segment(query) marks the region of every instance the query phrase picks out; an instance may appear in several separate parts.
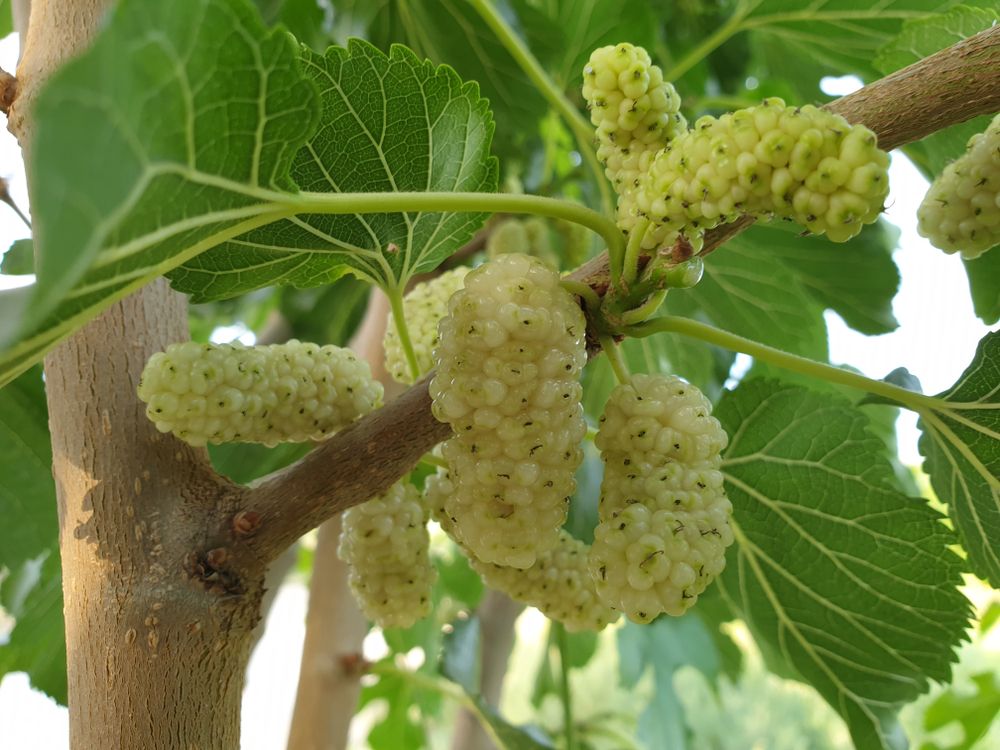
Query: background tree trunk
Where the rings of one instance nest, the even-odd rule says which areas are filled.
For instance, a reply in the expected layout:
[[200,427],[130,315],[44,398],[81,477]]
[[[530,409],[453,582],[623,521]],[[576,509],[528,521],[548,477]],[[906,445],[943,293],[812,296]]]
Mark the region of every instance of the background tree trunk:
[[[514,641],[514,624],[525,607],[498,591],[488,588],[477,611],[481,629],[481,661],[480,692],[488,703],[496,709],[499,705],[503,684],[508,668],[508,664]],[[494,745],[483,729],[476,717],[467,708],[462,708],[457,718],[451,746],[453,750],[494,750]]]
[[[342,513],[320,526],[311,582],[305,641],[295,705],[287,750],[343,750],[346,746],[349,727],[357,706],[360,691],[359,670],[363,640],[367,631],[367,621],[354,600],[348,584],[349,567],[337,557]],[[348,346],[360,357],[369,362],[374,376],[386,389],[385,401],[389,401],[404,389],[394,381],[386,370],[382,343],[390,310],[388,298],[373,286],[364,318]]]

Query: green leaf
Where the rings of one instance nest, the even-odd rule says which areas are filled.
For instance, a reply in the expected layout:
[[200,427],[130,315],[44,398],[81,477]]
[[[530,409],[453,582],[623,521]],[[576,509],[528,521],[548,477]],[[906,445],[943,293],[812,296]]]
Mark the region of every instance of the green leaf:
[[440,666],[442,675],[461,686],[470,695],[478,695],[480,691],[480,649],[481,633],[479,617],[474,616],[465,618],[456,618],[450,623],[451,631],[444,634]]
[[280,21],[296,38],[299,42],[319,52],[324,51],[331,41],[329,34],[324,29],[325,14],[323,9],[316,0],[284,0],[280,13]]
[[975,314],[987,325],[992,326],[1000,320],[1000,253],[995,251],[987,252],[975,260],[963,260],[969,281],[970,291],[974,306]]
[[32,239],[17,239],[4,254],[0,263],[0,273],[8,275],[20,275],[35,274],[32,244]]
[[0,38],[5,37],[14,31],[12,13],[12,3],[8,0],[0,0]]
[[381,674],[376,684],[362,689],[359,705],[359,709],[376,699],[384,699],[388,704],[388,713],[384,719],[373,727],[369,733],[367,741],[372,750],[418,750],[426,745],[426,739],[423,727],[413,721],[410,715],[414,689],[411,681],[401,674]]
[[891,485],[891,464],[881,455],[885,445],[868,429],[868,418],[843,398],[755,379],[724,395],[715,412],[731,438],[722,462],[731,502],[736,540],[719,585],[734,611],[740,612],[760,644],[780,657],[842,714],[858,750],[905,747],[905,739],[895,713],[927,688],[929,680],[948,681],[955,647],[965,636],[971,606],[960,592],[962,561],[947,548],[955,538],[923,500],[906,497]]
[[[404,47],[394,45],[388,57],[368,42],[352,39],[347,50],[331,47],[324,56],[303,49],[303,68],[320,89],[324,115],[320,128],[296,156],[291,173],[301,189],[318,193],[440,191],[495,192],[499,163],[488,156],[493,127],[490,113],[475,83],[464,84],[450,67],[435,68]],[[432,269],[469,239],[485,220],[486,213],[413,212],[369,214],[307,214],[277,221],[214,247],[169,273],[173,286],[198,302],[225,298],[276,283],[304,287],[332,282],[348,270],[387,289],[402,287],[415,272]]]
[[[548,631],[547,644],[542,661],[536,674],[534,687],[531,700],[533,706],[540,707],[546,695],[554,694],[561,697],[561,675],[557,672],[558,664],[553,662],[552,654],[559,655],[559,646],[555,623],[550,621]],[[565,633],[567,661],[569,668],[580,668],[586,665],[596,652],[598,643],[598,634],[591,631],[582,631],[578,633]]]
[[226,443],[210,446],[208,450],[212,464],[216,471],[239,484],[247,485],[259,478],[290,465],[306,455],[314,447],[311,442],[304,443],[282,443],[272,449],[260,444],[240,443]]
[[986,635],[1000,619],[1000,602],[992,601],[980,619],[979,630],[981,635]]
[[954,689],[949,688],[928,707],[924,715],[925,730],[934,731],[956,721],[960,723],[964,733],[964,739],[956,744],[950,744],[943,748],[933,743],[925,744],[920,750],[970,750],[985,735],[994,719],[1000,711],[1000,692],[997,688],[993,672],[985,672],[971,677],[978,691],[973,695],[958,694]]
[[0,390],[0,520],[0,570],[4,567],[14,570],[26,561],[58,547],[58,525],[55,486],[52,474],[52,452],[41,366],[36,366]]
[[720,669],[719,655],[711,634],[702,619],[691,612],[678,618],[661,616],[648,625],[640,626],[627,621],[618,634],[619,666],[623,687],[634,687],[648,667],[652,667],[655,685],[652,700],[639,719],[639,738],[652,750],[675,750],[686,748],[684,708],[673,689],[673,676],[681,666],[693,666],[714,681]]
[[943,14],[932,15],[904,22],[900,33],[880,47],[872,64],[874,68],[884,74],[892,73],[982,31],[989,29],[1000,17],[996,9],[977,8],[961,5]]
[[[385,52],[394,44],[401,43],[412,49],[418,56],[428,58],[438,65],[446,64],[454,68],[463,79],[477,81],[483,96],[488,99],[497,124],[493,153],[514,156],[518,155],[519,144],[527,134],[533,134],[541,117],[548,111],[548,105],[542,95],[469,2],[465,0],[379,0],[379,3],[358,3],[361,14],[371,13],[371,7],[380,7],[369,28],[369,39]],[[508,13],[508,19],[516,24],[517,18]]]
[[0,647],[0,679],[9,672],[24,671],[30,676],[31,684],[63,705],[67,705],[67,676],[61,569],[57,543],[55,548],[34,561],[28,561],[4,582],[0,594],[0,602],[17,620],[8,642]]
[[930,476],[932,485],[940,500],[948,504],[950,516],[960,534],[973,572],[996,586],[1000,585],[1000,332],[991,332],[980,341],[974,360],[952,388],[930,400],[917,401],[916,408],[921,417],[918,426],[922,431],[918,447],[925,460],[924,469]]
[[66,671],[57,509],[48,419],[41,367],[37,365],[0,390],[0,504],[0,569],[11,573],[0,581],[0,604],[17,620],[10,641],[0,647],[0,678],[9,671],[27,671],[34,685],[66,705]]
[[296,188],[288,173],[293,158],[320,118],[316,85],[301,74],[297,47],[288,33],[267,31],[247,0],[123,0],[91,48],[57,72],[38,98],[34,111],[32,210],[35,221],[38,280],[32,306],[21,331],[30,335],[0,356],[0,385],[30,364],[108,305],[206,248],[290,211],[281,205]]
[[468,608],[473,610],[479,603],[485,590],[481,577],[469,566],[467,558],[458,551],[456,546],[451,556],[447,558],[435,557],[433,561],[439,573],[439,584],[449,596],[458,600]]
[[752,9],[738,26],[737,30],[749,30],[763,37],[763,43],[783,46],[802,57],[814,59],[842,74],[855,73],[868,81],[880,77],[872,62],[880,47],[898,34],[904,22],[942,11],[960,1],[944,2],[940,0],[888,0],[877,4],[859,3],[854,0],[819,0],[806,5],[798,0],[764,0],[754,3],[740,3],[736,9],[748,8]]
[[[594,50],[601,47],[626,42],[652,50],[656,41],[656,18],[649,0],[623,0],[619,2],[594,2],[590,0],[563,0],[533,5],[526,0],[513,3],[522,21],[526,38],[532,50],[549,71],[555,81],[566,88],[577,88],[582,82],[582,71]],[[538,16],[549,23],[539,23]]]
[[876,335],[890,332],[899,327],[891,307],[900,283],[899,272],[891,256],[898,245],[899,229],[881,219],[876,224],[866,227],[859,236],[846,243],[834,243],[824,236],[801,236],[789,225],[778,222],[754,225],[744,233],[748,239],[793,270],[810,295],[823,307],[832,309],[839,314],[850,327],[867,335]]
[[704,276],[696,286],[688,289],[673,289],[666,299],[670,312],[688,317],[706,316],[719,327],[747,338],[819,361],[826,361],[828,354],[826,328],[821,309],[813,300],[796,273],[783,264],[776,264],[770,256],[770,246],[762,245],[742,233],[728,241],[724,249],[706,258]]
[[539,728],[532,726],[516,726],[509,723],[492,707],[480,696],[477,701],[480,712],[495,732],[502,745],[497,750],[551,750],[555,747],[546,735]]

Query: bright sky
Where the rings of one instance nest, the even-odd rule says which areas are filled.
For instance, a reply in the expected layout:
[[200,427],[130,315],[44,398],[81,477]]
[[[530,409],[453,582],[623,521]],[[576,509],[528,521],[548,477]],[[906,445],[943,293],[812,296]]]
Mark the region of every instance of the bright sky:
[[[970,362],[978,342],[988,329],[974,316],[962,263],[957,257],[943,254],[917,235],[915,214],[928,183],[904,157],[895,154],[890,172],[891,190],[887,218],[901,228],[901,248],[895,256],[903,281],[893,309],[901,327],[894,333],[870,338],[849,329],[835,313],[827,313],[832,361],[851,364],[870,376],[878,378],[903,365],[919,378],[927,394],[948,389]],[[268,632],[251,661],[244,701],[244,750],[276,750],[283,747],[292,709],[302,644],[307,593],[301,583],[283,588],[268,626]],[[24,750],[65,750],[68,746],[67,711],[29,688],[25,674],[10,674],[0,684],[0,747]],[[10,179],[10,192],[25,212],[28,205],[20,151],[4,124],[0,134],[0,175]],[[904,411],[899,423],[901,457],[905,463],[918,465],[916,416]],[[15,241],[30,234],[13,212],[0,203],[0,251]],[[17,56],[16,34],[0,41],[0,68],[14,70]],[[824,90],[831,95],[844,95],[861,85],[857,78],[825,79]],[[229,337],[241,336],[245,328],[227,330]],[[16,280],[0,277],[0,289]]]

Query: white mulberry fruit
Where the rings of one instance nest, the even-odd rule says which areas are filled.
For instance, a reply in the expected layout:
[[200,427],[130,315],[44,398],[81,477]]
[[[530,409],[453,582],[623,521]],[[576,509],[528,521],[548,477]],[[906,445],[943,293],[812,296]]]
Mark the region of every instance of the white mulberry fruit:
[[[575,632],[586,630],[599,631],[619,618],[619,614],[598,597],[594,581],[588,571],[589,547],[562,530],[555,547],[549,551],[539,554],[531,568],[523,569],[483,562],[459,545],[469,559],[471,567],[479,574],[486,585],[506,594],[516,601],[538,609],[551,619],[562,622],[568,631]],[[451,498],[455,488],[446,471],[439,469],[437,475],[428,477],[425,483],[425,501],[433,517],[450,536],[454,537],[454,523],[450,515]]]
[[521,255],[503,255],[466,275],[464,288],[451,297],[448,315],[439,323],[440,345],[434,352],[437,373],[430,386],[434,416],[451,424],[455,436],[444,444],[443,452],[457,486],[454,514],[457,535],[481,561],[522,568],[530,567],[538,554],[554,548],[566,517],[568,501],[575,490],[574,473],[584,457],[579,445],[586,433],[579,378],[586,361],[584,316],[571,294],[559,285],[559,274],[536,259]]
[[499,255],[519,253],[535,257],[554,266],[558,266],[558,258],[552,246],[547,222],[538,216],[525,219],[507,219],[496,228],[487,240],[486,248],[489,259],[494,261]]
[[862,125],[851,125],[841,117],[810,105],[788,108],[780,98],[770,98],[758,105],[716,118],[708,115],[697,120],[694,128],[672,142],[656,155],[647,171],[640,175],[638,186],[619,201],[618,220],[622,231],[632,230],[640,216],[653,220],[643,237],[643,247],[652,248],[671,243],[682,233],[698,248],[704,231],[746,215],[767,218],[773,215],[797,221],[813,234],[825,234],[834,242],[845,242],[878,218],[888,194],[888,154],[878,148],[876,134]]
[[161,432],[170,432],[195,447],[226,442],[254,442],[272,446],[282,442],[317,441],[349,425],[354,420],[382,405],[383,386],[372,378],[369,364],[347,349],[292,341],[279,345],[247,347],[237,342],[230,344],[177,343],[149,358],[138,388],[139,398],[147,404],[146,414]]
[[385,494],[349,509],[343,514],[338,556],[350,566],[349,585],[358,603],[368,619],[382,627],[408,628],[431,612],[432,604],[432,586],[439,576],[429,558],[429,538],[426,515],[418,492],[412,484],[401,482],[396,484]]
[[[445,272],[430,281],[417,283],[403,299],[403,309],[407,327],[421,376],[433,369],[432,351],[438,344],[437,326],[439,321],[447,312],[448,298],[461,287],[469,268],[460,266]],[[386,369],[397,382],[411,385],[414,381],[413,374],[400,341],[393,316],[389,313],[383,345],[386,355]]]
[[720,453],[728,443],[726,433],[711,413],[711,404],[698,389],[673,375],[637,375],[612,391],[595,442],[605,463],[598,526],[588,562],[600,596],[611,606],[624,612],[632,622],[647,623],[663,611],[671,615],[682,615],[725,565],[725,549],[734,541],[730,520],[732,507],[724,492]]
[[595,49],[584,69],[583,95],[587,102],[598,145],[598,159],[606,166],[606,174],[619,195],[634,188],[639,174],[647,170],[653,155],[668,143],[687,130],[687,121],[680,113],[680,98],[671,83],[664,81],[661,68],[653,64],[645,49],[626,43]]
[[947,166],[930,187],[917,213],[919,234],[931,241],[934,246],[950,254],[958,252],[966,259],[975,258],[1000,243],[1000,115],[997,115],[985,132],[974,135],[968,142],[966,153]]

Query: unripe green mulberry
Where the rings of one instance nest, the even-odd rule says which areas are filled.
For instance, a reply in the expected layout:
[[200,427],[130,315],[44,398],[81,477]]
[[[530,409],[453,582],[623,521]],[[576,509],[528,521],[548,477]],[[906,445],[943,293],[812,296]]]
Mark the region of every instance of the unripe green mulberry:
[[554,548],[566,517],[568,501],[576,486],[573,476],[583,457],[579,444],[586,433],[579,378],[586,360],[584,315],[572,296],[559,285],[559,273],[534,258],[521,255],[503,255],[467,274],[464,289],[454,294],[449,303],[450,314],[439,321],[440,346],[433,352],[437,371],[430,387],[435,417],[452,425],[455,436],[444,444],[443,453],[455,481],[455,534],[482,561],[523,568],[531,567],[538,554]]
[[640,216],[653,220],[643,239],[643,248],[653,248],[672,243],[681,232],[698,248],[704,231],[746,215],[767,218],[773,215],[796,220],[814,234],[826,234],[832,241],[843,242],[859,233],[863,225],[874,222],[883,209],[888,190],[889,156],[878,148],[876,135],[863,125],[850,125],[841,117],[809,105],[797,108],[787,107],[782,99],[771,98],[758,105],[716,118],[708,115],[699,119],[694,128],[672,142],[654,158],[648,170],[640,176],[638,186],[619,201],[618,218],[620,228],[631,231]]
[[354,420],[382,405],[383,386],[372,378],[369,365],[349,350],[294,341],[279,345],[247,347],[237,342],[230,344],[179,343],[151,356],[143,372],[137,395],[147,404],[146,414],[161,432],[170,432],[194,446],[227,442],[254,442],[272,446],[282,442],[299,442],[321,439],[349,425]]
[[720,453],[728,443],[726,432],[711,414],[711,404],[698,389],[673,375],[637,375],[612,391],[595,442],[605,463],[597,528],[589,562],[599,595],[611,606],[624,612],[631,621],[646,624],[662,612],[679,616],[697,601],[697,597],[725,566],[725,549],[734,541],[730,520],[732,507],[724,492]]
[[598,159],[606,166],[606,174],[619,195],[633,188],[640,173],[647,170],[652,156],[672,140],[686,131],[688,123],[680,113],[680,97],[670,83],[663,80],[662,70],[651,63],[648,53],[641,47],[623,43],[594,50],[584,70],[583,96],[587,101],[598,144]]
[[[601,600],[596,593],[595,583],[588,571],[589,547],[562,530],[555,547],[538,555],[532,567],[523,569],[482,562],[459,542],[473,569],[480,574],[485,584],[506,594],[516,601],[538,609],[551,619],[562,622],[570,633],[586,630],[599,631],[617,619],[619,614]],[[454,538],[454,522],[450,516],[451,500],[455,489],[446,471],[440,469],[436,476],[428,477],[425,483],[425,502],[434,517],[448,534]]]
[[556,267],[559,260],[552,247],[547,222],[539,217],[531,217],[523,220],[514,218],[503,221],[488,238],[486,248],[488,256],[492,260],[503,254],[523,254],[533,256]]
[[[430,281],[418,283],[403,299],[404,315],[421,376],[433,369],[432,351],[438,343],[437,325],[439,320],[447,313],[448,300],[453,293],[462,287],[462,282],[469,269],[463,265],[443,273]],[[386,355],[386,369],[398,383],[412,384],[415,380],[400,341],[393,316],[389,314],[383,345]]]
[[930,240],[934,246],[950,254],[958,252],[967,259],[974,259],[1000,242],[1000,115],[998,115],[984,133],[976,134],[969,140],[966,153],[946,167],[930,187],[917,213],[919,234]]
[[428,557],[429,541],[426,514],[417,491],[412,484],[400,482],[394,485],[386,494],[351,508],[343,514],[338,556],[350,566],[349,585],[359,605],[368,619],[382,627],[407,628],[430,613],[432,607],[431,588],[439,575]]

